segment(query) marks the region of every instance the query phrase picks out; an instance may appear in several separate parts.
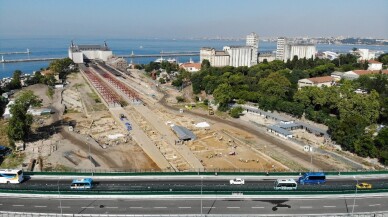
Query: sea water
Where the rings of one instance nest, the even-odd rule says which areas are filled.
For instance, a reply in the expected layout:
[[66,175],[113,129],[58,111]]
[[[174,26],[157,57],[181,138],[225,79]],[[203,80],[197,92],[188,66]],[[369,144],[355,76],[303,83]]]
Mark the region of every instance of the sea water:
[[[184,40],[162,39],[107,39],[106,42],[113,52],[114,55],[128,55],[132,53],[137,54],[158,54],[161,52],[170,52],[199,51],[201,47],[212,47],[221,50],[223,46],[244,45],[246,40]],[[0,53],[7,52],[17,52],[24,51],[28,48],[31,54],[2,55],[5,60],[16,59],[41,58],[48,57],[56,57],[63,58],[68,56],[68,48],[71,42],[72,38],[0,38]],[[15,70],[20,70],[24,73],[30,74],[35,71],[45,68],[50,64],[47,60],[40,62],[1,63],[0,64],[0,79],[6,77],[11,77]],[[330,51],[344,53],[348,52],[354,47],[386,52],[388,52],[388,46],[354,45],[339,45],[317,44],[317,51]],[[272,52],[276,50],[276,42],[259,42],[259,52]],[[76,44],[103,44],[105,39],[78,39],[73,42]],[[127,61],[138,64],[145,64],[158,58],[127,58]],[[191,59],[196,62],[200,61],[198,56],[188,57],[174,57],[179,63],[187,62]]]

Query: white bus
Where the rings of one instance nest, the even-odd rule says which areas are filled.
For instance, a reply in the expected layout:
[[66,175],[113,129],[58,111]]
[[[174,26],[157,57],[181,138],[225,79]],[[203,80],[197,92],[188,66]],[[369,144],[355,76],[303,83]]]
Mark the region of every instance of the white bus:
[[0,183],[8,183],[6,184],[12,183],[17,184],[22,182],[23,180],[23,172],[22,170],[8,169],[0,169]]
[[274,188],[276,190],[296,190],[297,188],[297,184],[295,180],[293,179],[278,179],[275,181]]

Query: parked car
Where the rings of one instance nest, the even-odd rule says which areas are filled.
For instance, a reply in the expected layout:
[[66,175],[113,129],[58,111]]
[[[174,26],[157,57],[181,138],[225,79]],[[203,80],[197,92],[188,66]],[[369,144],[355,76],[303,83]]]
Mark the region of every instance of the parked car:
[[357,189],[371,189],[372,187],[372,185],[368,183],[362,182],[364,183],[361,183],[356,185]]
[[235,179],[230,180],[230,184],[233,185],[241,185],[245,184],[245,183],[244,179],[239,178],[235,178]]

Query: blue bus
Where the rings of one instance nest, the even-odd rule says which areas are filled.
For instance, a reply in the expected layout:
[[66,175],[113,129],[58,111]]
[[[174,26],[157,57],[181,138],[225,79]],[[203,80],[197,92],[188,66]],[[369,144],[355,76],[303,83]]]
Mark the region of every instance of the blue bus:
[[93,182],[92,178],[85,178],[83,179],[74,179],[71,184],[71,187],[69,188],[78,190],[91,189],[93,186]]
[[299,177],[299,181],[298,179],[299,184],[324,184],[326,181],[326,177],[325,173],[321,172],[306,172],[308,173],[304,173],[303,176]]

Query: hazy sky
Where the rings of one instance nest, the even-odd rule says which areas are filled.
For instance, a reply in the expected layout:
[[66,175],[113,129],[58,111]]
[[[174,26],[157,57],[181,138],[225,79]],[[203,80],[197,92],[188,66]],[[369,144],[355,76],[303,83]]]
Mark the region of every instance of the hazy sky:
[[352,36],[388,38],[388,0],[254,0],[0,0],[0,37],[44,37],[61,36],[65,37],[124,38],[181,38],[222,36],[223,37],[241,37],[253,31],[262,36]]

